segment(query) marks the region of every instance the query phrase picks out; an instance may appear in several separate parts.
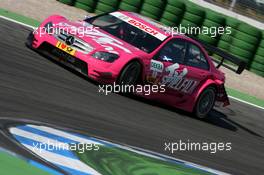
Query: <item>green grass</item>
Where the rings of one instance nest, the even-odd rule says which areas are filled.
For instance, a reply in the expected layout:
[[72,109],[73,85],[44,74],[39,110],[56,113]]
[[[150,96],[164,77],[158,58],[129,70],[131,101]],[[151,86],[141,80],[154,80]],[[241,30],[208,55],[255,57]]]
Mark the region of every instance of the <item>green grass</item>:
[[211,175],[211,173],[184,165],[185,164],[176,163],[158,159],[143,155],[130,151],[115,147],[109,147],[101,145],[98,151],[92,150],[94,151],[85,151],[84,153],[80,153],[76,152],[77,156],[85,163],[94,169],[98,172],[103,175],[143,175],[141,174],[150,175],[207,175]]
[[36,167],[28,163],[27,162],[27,161],[11,155],[5,152],[0,151],[0,174],[3,175],[51,175],[51,174]]
[[253,96],[251,96],[245,93],[229,88],[226,88],[228,94],[234,97],[245,101],[259,106],[262,107],[264,107],[264,100],[258,98]]
[[9,17],[7,18],[13,19],[20,22],[36,27],[40,24],[40,22],[34,19],[29,18],[18,14],[16,13],[11,12],[0,8],[0,16]]

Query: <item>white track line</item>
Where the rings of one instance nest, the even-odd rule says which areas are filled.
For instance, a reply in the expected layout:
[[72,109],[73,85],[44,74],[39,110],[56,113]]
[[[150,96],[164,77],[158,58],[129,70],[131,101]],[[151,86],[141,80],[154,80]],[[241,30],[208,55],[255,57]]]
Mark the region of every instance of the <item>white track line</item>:
[[[13,19],[7,18],[9,17],[1,16],[0,17],[1,18],[2,18],[9,21],[22,25],[30,28],[34,29],[37,27],[32,26],[22,22],[17,21]],[[227,96],[233,99],[242,103],[244,103],[248,105],[250,105],[257,108],[262,109],[264,110],[264,107],[259,106],[254,104],[240,99],[229,95]]]
[[36,27],[26,24],[22,22],[17,21],[13,19],[3,16],[0,16],[0,18],[10,21],[14,23],[19,24],[25,26],[29,28],[35,29]]
[[101,145],[103,144],[90,140],[89,140],[85,138],[80,137],[76,135],[72,134],[56,129],[50,127],[42,126],[30,125],[26,125],[28,126],[45,132],[56,135],[62,137],[75,141],[80,143],[93,144]]
[[241,102],[241,103],[245,103],[245,104],[253,106],[257,108],[262,109],[264,110],[264,107],[259,106],[254,104],[240,99],[232,96],[228,95],[228,97],[233,99],[234,100]]
[[[42,143],[46,145],[52,145],[58,149],[59,150],[61,145],[65,145],[66,146],[62,148],[69,151],[69,145],[64,143],[65,142],[60,142],[51,138],[46,137],[33,133],[34,132],[25,131],[21,129],[14,127],[13,128],[9,128],[11,129],[9,130],[11,134],[16,135],[29,139],[34,140],[38,142]],[[40,152],[42,149],[43,148],[39,148]]]

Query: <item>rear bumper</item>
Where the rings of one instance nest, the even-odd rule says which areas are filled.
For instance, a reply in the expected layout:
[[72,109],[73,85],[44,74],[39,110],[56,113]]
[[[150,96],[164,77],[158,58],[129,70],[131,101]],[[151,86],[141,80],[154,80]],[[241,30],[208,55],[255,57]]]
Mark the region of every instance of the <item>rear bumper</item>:
[[230,103],[227,93],[225,89],[224,84],[220,86],[219,86],[217,91],[216,102],[216,106],[219,106],[224,107],[230,105]]

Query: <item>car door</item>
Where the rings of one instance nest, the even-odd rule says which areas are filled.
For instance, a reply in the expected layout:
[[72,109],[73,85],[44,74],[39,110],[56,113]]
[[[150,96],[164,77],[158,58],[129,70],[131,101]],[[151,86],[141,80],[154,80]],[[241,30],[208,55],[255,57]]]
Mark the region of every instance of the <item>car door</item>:
[[181,96],[181,91],[176,89],[180,85],[184,78],[186,74],[186,69],[184,65],[183,65],[186,52],[187,46],[186,40],[177,38],[174,38],[170,40],[165,44],[163,46],[151,60],[149,73],[147,75],[147,80],[148,82],[153,84],[164,85],[165,87],[165,91],[162,97],[166,100],[170,100],[167,97],[169,96],[174,97],[172,100],[175,102],[175,95],[176,96]]
[[187,41],[187,48],[183,64],[186,69],[187,73],[186,72],[185,78],[189,81],[190,85],[191,86],[184,91],[188,94],[192,94],[192,92],[210,76],[210,66],[207,60],[207,56],[203,49],[197,44],[193,42],[189,41]]

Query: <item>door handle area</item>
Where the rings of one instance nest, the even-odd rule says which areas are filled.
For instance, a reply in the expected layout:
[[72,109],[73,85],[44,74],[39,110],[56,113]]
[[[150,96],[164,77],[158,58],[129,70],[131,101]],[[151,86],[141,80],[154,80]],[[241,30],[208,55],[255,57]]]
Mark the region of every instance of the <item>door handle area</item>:
[[199,75],[203,77],[204,77],[208,74],[205,72],[200,72]]

